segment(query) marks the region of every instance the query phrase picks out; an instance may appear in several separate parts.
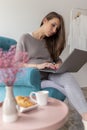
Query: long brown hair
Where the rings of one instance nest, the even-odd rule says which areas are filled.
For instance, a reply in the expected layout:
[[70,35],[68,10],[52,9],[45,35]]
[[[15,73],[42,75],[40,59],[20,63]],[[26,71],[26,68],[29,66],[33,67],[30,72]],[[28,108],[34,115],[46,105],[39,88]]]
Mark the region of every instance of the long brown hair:
[[43,20],[46,19],[49,21],[50,20],[54,18],[58,18],[60,21],[60,26],[56,33],[52,36],[43,38],[46,40],[46,46],[50,54],[50,55],[54,62],[56,62],[59,56],[63,50],[65,46],[65,30],[63,17],[59,14],[55,12],[51,12],[45,16],[41,23],[41,27],[43,24]]

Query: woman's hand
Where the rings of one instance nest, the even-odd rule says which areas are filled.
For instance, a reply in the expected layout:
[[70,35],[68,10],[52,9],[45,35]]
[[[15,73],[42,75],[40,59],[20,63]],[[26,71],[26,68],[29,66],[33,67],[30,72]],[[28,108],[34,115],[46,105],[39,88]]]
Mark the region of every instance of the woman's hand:
[[47,63],[38,64],[37,63],[36,68],[41,69],[48,68],[55,69],[55,65],[51,63],[47,62]]
[[38,64],[24,64],[24,67],[34,67],[38,69],[43,69],[48,68],[53,69],[57,69],[61,66],[62,62],[59,62],[55,64],[47,62],[46,63]]
[[62,61],[59,61],[59,62],[55,64],[55,69],[59,69],[62,64]]

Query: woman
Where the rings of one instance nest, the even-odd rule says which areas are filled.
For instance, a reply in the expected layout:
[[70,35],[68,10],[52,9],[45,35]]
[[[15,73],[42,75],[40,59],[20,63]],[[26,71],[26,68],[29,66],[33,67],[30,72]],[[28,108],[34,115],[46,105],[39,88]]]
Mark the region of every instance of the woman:
[[[19,43],[17,44],[16,55],[18,58],[18,52],[21,51],[25,51],[28,53],[29,59],[28,63],[23,65],[26,67],[34,67],[40,69],[48,68],[57,69],[61,66],[62,62],[62,61],[59,57],[63,50],[65,46],[65,31],[63,17],[55,12],[50,12],[49,14],[44,17],[41,23],[41,26],[35,31],[29,34],[29,33],[23,35],[20,39]],[[41,81],[42,79],[41,86],[42,88],[50,86],[51,88],[51,86],[59,90],[64,94],[65,94],[71,103],[80,114],[82,116],[82,120],[84,125],[85,130],[87,130],[87,104],[83,94],[78,83],[70,73],[58,74],[52,74],[43,72],[39,72],[41,73]]]

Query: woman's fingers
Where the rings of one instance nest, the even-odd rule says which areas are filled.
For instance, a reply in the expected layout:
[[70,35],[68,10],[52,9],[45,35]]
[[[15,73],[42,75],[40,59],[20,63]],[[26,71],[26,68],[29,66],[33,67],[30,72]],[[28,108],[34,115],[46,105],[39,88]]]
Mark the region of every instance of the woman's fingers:
[[56,69],[55,65],[51,63],[47,63],[49,62],[46,63],[38,64],[38,69],[42,69],[47,68]]
[[55,69],[55,65],[51,63],[46,63],[45,66],[47,68]]
[[62,65],[62,63],[59,63],[55,64],[55,68],[57,69],[61,67],[60,66]]

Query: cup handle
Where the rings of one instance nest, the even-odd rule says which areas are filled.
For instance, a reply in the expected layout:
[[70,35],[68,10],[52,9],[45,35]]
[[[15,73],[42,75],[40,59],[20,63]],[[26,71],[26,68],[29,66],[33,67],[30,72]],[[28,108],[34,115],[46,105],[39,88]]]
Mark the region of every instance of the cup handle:
[[37,103],[37,100],[35,98],[34,100],[33,93],[36,97],[36,92],[31,92],[29,96],[30,98],[33,102]]

